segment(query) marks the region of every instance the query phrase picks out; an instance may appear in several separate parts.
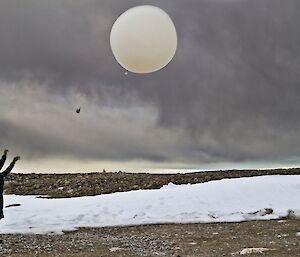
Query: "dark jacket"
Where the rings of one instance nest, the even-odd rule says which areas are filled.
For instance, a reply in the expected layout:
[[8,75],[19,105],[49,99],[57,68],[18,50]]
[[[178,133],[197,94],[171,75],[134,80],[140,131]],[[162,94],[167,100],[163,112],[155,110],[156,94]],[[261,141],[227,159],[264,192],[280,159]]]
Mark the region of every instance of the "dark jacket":
[[[0,218],[1,220],[4,216],[3,215],[3,198],[4,182],[4,178],[10,173],[13,168],[15,164],[15,161],[12,161],[8,167],[2,172],[0,174]],[[1,160],[0,163],[1,165],[3,157],[3,155]],[[6,157],[5,158],[6,160]]]
[[13,168],[15,164],[15,161],[12,161],[8,167],[2,172],[0,174],[0,195],[4,194],[3,193],[4,185],[4,178],[10,173]]
[[0,171],[4,165],[5,162],[7,157],[6,154],[3,154],[1,159],[0,162]]

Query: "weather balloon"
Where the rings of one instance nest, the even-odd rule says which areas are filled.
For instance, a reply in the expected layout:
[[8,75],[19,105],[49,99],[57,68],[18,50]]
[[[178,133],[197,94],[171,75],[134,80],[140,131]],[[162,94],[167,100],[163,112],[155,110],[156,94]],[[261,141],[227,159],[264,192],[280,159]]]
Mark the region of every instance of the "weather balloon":
[[172,59],[176,53],[177,45],[177,33],[174,24],[168,14],[158,7],[148,5],[144,5],[131,8],[119,16],[113,25],[110,36],[110,42],[112,51],[118,63],[128,71],[136,73],[149,73],[157,71],[166,66]]

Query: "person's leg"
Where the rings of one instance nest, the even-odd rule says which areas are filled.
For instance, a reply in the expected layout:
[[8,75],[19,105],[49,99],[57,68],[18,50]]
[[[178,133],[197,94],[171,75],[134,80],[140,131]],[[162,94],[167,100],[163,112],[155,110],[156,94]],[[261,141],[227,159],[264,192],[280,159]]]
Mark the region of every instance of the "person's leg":
[[[0,198],[0,220],[4,218],[3,207],[3,196],[1,193]],[[0,244],[4,243],[3,242],[2,238],[0,238]]]
[[0,194],[0,221],[3,217],[4,219],[3,208],[3,194]]
[[[1,192],[0,197],[0,220],[4,218],[3,207],[3,195]],[[2,238],[0,238],[0,244],[4,243],[3,242]]]
[[[0,212],[0,220],[4,218],[3,210],[1,207]],[[3,242],[2,238],[0,236],[0,244],[4,243]]]

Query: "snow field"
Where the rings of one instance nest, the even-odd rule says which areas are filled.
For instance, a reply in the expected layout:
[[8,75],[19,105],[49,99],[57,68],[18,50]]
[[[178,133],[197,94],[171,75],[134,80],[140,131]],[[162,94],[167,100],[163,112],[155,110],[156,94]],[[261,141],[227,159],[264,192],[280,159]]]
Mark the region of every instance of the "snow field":
[[[0,233],[60,233],[66,230],[73,230],[79,227],[94,227],[168,223],[181,223],[238,222],[248,220],[259,220],[276,219],[287,215],[289,210],[294,210],[295,216],[300,217],[300,175],[288,176],[282,176],[278,175],[247,178],[227,179],[192,185],[178,185],[170,184],[156,190],[141,190],[88,197],[53,199],[38,198],[34,196],[4,195],[5,205],[21,204],[21,206],[4,208],[5,219],[0,221]],[[267,215],[266,208],[272,209],[273,213]]]

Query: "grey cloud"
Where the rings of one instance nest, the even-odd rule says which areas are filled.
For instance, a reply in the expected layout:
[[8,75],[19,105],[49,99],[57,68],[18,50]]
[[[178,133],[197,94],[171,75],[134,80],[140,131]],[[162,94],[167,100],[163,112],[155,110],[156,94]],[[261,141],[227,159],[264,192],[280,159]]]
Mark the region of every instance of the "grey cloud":
[[[156,127],[157,112],[151,107],[143,104],[110,108],[106,106],[99,107],[98,102],[71,92],[64,99],[60,99],[40,85],[27,80],[14,85],[4,85],[0,83],[0,88],[2,92],[9,87],[0,97],[2,105],[2,114],[0,122],[1,145],[14,150],[28,159],[55,157],[57,158],[72,157],[82,160],[88,159],[124,161],[131,160],[168,161],[175,161],[188,149],[192,151],[190,140],[184,140],[185,136],[180,129],[172,130]],[[88,103],[88,109],[84,107],[80,115],[75,113],[75,107],[71,103],[79,100],[82,104]]]
[[[0,2],[0,78],[9,83],[15,83],[22,89],[22,81],[26,76],[38,82],[54,98],[62,97],[63,101],[70,101],[70,94],[77,93],[92,101],[96,101],[95,106],[111,108],[127,108],[133,116],[130,106],[151,106],[159,113],[151,135],[142,134],[136,139],[145,142],[133,149],[125,146],[130,144],[125,133],[117,137],[124,147],[120,151],[120,145],[115,141],[109,141],[101,147],[77,147],[81,143],[69,142],[55,133],[50,135],[38,130],[34,132],[38,139],[33,145],[28,140],[22,144],[30,152],[36,153],[38,148],[46,155],[55,155],[58,147],[60,153],[82,156],[131,159],[135,157],[160,161],[182,159],[194,162],[241,161],[287,158],[300,155],[299,139],[300,125],[298,116],[300,109],[300,72],[300,55],[299,51],[300,39],[300,2],[296,0],[222,0],[152,1],[146,3],[163,7],[172,17],[178,30],[179,45],[177,54],[169,66],[157,73],[142,76],[131,74],[125,77],[122,70],[114,60],[109,47],[109,30],[116,17],[128,8],[141,3],[140,1],[91,1],[66,0],[62,1],[32,0],[23,1],[13,0],[5,0]],[[32,133],[32,127],[28,131],[19,128],[24,125],[24,120],[10,124],[4,121],[3,114],[6,109],[1,107],[1,142],[12,143],[15,147],[21,144],[21,140],[13,140],[15,136],[30,138],[26,133]],[[156,142],[155,146],[160,150],[160,141],[155,139],[157,131],[164,130],[166,134],[175,130],[181,130],[180,137],[172,133],[174,144],[157,152],[142,149],[151,143],[151,138]],[[91,138],[84,137],[85,141],[93,140],[99,124],[86,124]],[[113,138],[121,132],[106,127],[107,134]],[[151,120],[151,116],[147,111],[142,119]],[[4,132],[8,130],[12,132],[10,137]],[[135,131],[146,129],[138,126]],[[120,118],[120,124],[127,121]],[[65,102],[62,108],[68,107]],[[108,124],[112,125],[109,120],[105,120]],[[2,85],[2,91],[7,86]],[[51,114],[50,119],[56,119]],[[56,104],[49,102],[49,106]]]

